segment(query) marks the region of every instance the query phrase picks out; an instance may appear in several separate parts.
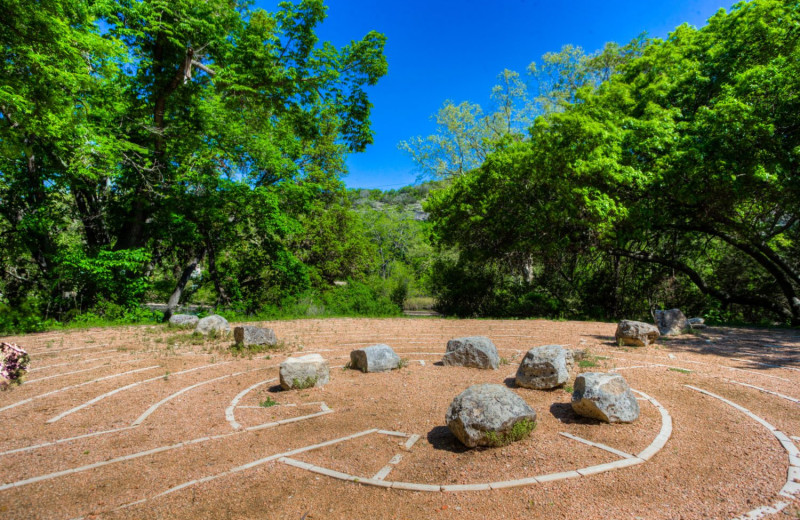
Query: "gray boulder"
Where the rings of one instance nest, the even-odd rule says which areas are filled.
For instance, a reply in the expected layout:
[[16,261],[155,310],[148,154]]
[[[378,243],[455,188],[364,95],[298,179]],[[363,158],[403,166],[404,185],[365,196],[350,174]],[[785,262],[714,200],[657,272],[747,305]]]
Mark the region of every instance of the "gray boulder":
[[[530,432],[536,419],[536,412],[519,396],[504,386],[495,384],[481,384],[471,386],[453,400],[446,414],[446,421],[449,429],[464,445],[471,448],[479,446],[499,446],[522,438]],[[514,426],[523,421],[527,421],[515,430]]]
[[273,346],[277,344],[277,339],[273,330],[268,328],[264,328],[255,326],[238,326],[233,329],[234,339],[237,344],[245,346],[256,345],[266,345]]
[[383,372],[398,368],[401,361],[399,356],[395,353],[391,347],[385,344],[378,344],[351,351],[350,356],[351,364],[352,368],[360,370],[364,372]]
[[610,423],[629,423],[638,419],[640,411],[638,403],[629,386],[623,377],[616,373],[585,372],[576,378],[571,403],[572,409],[579,415]]
[[280,380],[280,386],[285,390],[309,388],[316,386],[321,386],[328,383],[330,374],[328,362],[318,354],[309,354],[304,356],[288,358],[280,364],[279,370]]
[[655,311],[655,321],[661,335],[668,336],[680,335],[691,330],[691,326],[683,313],[678,309],[672,309],[663,311],[659,310]]
[[702,317],[692,317],[694,318],[689,318],[688,321],[692,329],[703,329],[707,327]]
[[535,347],[529,350],[521,362],[516,374],[516,385],[522,387],[541,390],[554,389],[568,382],[570,370],[574,362],[572,352],[568,352],[560,345],[544,345],[546,346]]
[[647,346],[652,343],[660,337],[659,329],[654,325],[642,322],[629,320],[622,320],[618,325],[615,335],[616,344],[622,344],[636,346]]
[[218,315],[211,315],[199,320],[195,328],[195,332],[198,332],[204,335],[207,335],[214,331],[219,335],[226,335],[231,333],[231,328],[226,319]]
[[195,327],[199,321],[198,317],[194,315],[184,314],[175,314],[170,317],[169,321],[169,325],[174,327],[189,328]]
[[442,360],[444,365],[472,367],[483,369],[497,369],[499,364],[499,358],[496,347],[489,338],[480,336],[452,339],[448,341],[445,354]]

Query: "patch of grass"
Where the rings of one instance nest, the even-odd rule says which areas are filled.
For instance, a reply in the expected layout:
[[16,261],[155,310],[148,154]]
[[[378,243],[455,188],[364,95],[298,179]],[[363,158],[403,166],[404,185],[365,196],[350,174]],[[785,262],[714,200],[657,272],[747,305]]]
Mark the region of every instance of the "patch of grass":
[[310,388],[315,386],[318,380],[317,376],[309,376],[304,379],[294,378],[292,381],[292,388],[300,390]]
[[406,358],[401,358],[398,364],[397,369],[401,369],[406,367],[409,363],[409,360]]
[[499,361],[499,365],[503,366],[504,365],[509,365],[510,363],[510,362],[507,358],[503,357],[500,357]]
[[487,432],[486,437],[492,447],[496,447],[505,446],[514,442],[521,440],[529,435],[536,427],[535,421],[528,419],[524,419],[515,423],[509,432],[499,435],[495,432]]
[[267,397],[267,399],[259,402],[259,406],[262,407],[266,408],[274,406],[279,404],[270,397]]
[[571,394],[574,392],[574,388],[570,385],[565,385],[563,388],[563,390],[567,393]]
[[250,356],[265,352],[282,351],[287,349],[285,342],[280,341],[273,345],[266,344],[260,345],[246,345],[239,343],[232,344],[228,350],[234,356]]
[[668,370],[685,374],[689,374],[692,372],[691,370],[674,367],[669,367],[669,369]]
[[596,360],[597,359],[585,359],[578,362],[578,366],[581,368],[585,368],[596,367],[598,364]]
[[170,371],[166,371],[164,377],[163,375],[163,380],[166,381],[168,381],[170,373]]

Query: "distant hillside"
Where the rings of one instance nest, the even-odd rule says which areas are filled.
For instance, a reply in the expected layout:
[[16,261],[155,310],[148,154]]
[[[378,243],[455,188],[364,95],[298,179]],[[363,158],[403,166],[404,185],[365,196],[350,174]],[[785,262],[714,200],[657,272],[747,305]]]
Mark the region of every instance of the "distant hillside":
[[442,186],[443,181],[430,181],[425,183],[384,191],[377,189],[348,189],[348,197],[356,210],[372,209],[378,211],[390,209],[409,214],[411,218],[418,221],[427,220],[428,215],[423,210],[422,205],[431,191]]

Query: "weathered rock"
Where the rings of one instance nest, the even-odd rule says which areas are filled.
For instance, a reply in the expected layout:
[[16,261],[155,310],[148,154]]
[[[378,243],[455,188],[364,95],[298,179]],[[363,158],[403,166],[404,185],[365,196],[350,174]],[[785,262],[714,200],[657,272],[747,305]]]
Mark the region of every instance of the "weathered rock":
[[499,364],[499,357],[495,346],[490,339],[482,336],[476,336],[453,339],[448,341],[445,354],[442,360],[444,365],[461,366],[478,368],[483,369],[497,369]]
[[660,333],[658,328],[651,324],[637,321],[627,320],[622,320],[618,325],[615,335],[616,344],[621,344],[637,346],[647,346],[652,343],[660,337]]
[[316,386],[321,386],[328,383],[330,374],[328,362],[318,354],[309,354],[304,356],[288,358],[280,364],[279,370],[280,378],[280,386],[285,390],[309,388]]
[[226,335],[231,333],[231,328],[226,319],[218,315],[210,315],[198,321],[194,331],[208,336],[213,331],[220,335]]
[[541,390],[551,389],[564,385],[568,380],[571,366],[574,362],[572,352],[568,352],[560,345],[544,345],[546,346],[535,347],[529,350],[521,362],[516,374],[516,385],[522,387]]
[[640,411],[638,403],[625,379],[620,374],[612,373],[585,372],[576,378],[571,403],[574,412],[579,415],[611,423],[629,423],[638,419]]
[[169,322],[168,322],[170,326],[186,328],[191,328],[196,326],[199,321],[198,317],[194,315],[184,314],[175,314],[170,317]]
[[702,317],[692,317],[694,318],[689,318],[688,321],[692,329],[703,329],[707,327]]
[[661,335],[666,336],[680,335],[692,329],[685,315],[678,309],[671,309],[662,311],[659,310],[655,311],[655,321]]
[[233,329],[234,339],[237,344],[245,346],[256,345],[266,345],[273,346],[277,344],[277,339],[273,330],[268,328],[264,328],[255,326],[238,326]]
[[[452,402],[446,414],[446,422],[452,433],[467,447],[503,445],[520,438],[528,433],[536,419],[536,412],[519,396],[504,386],[495,384],[478,384],[470,387],[456,397]],[[519,428],[512,433],[514,426],[523,421],[529,421],[528,428]]]
[[378,344],[351,351],[350,356],[351,364],[352,368],[360,370],[364,372],[383,372],[398,368],[401,361],[399,356],[395,353],[391,347],[385,344]]

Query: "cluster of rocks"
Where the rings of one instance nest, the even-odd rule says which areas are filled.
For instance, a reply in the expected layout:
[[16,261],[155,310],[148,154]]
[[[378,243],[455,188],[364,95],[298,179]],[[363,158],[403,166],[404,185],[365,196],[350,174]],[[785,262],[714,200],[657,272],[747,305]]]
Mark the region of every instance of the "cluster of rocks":
[[[447,425],[456,438],[467,447],[503,445],[528,435],[536,419],[536,413],[522,398],[506,387],[494,384],[472,385],[453,400],[446,414]],[[624,378],[616,373],[587,372],[576,376],[571,402],[572,410],[578,415],[609,423],[631,423],[640,417],[638,403]],[[586,351],[567,349],[560,345],[545,345],[529,349],[516,371],[515,384],[519,387],[540,390],[550,390],[564,386],[569,380],[576,358],[581,359],[586,356]],[[483,369],[497,369],[499,361],[496,347],[488,337],[476,336],[449,340],[442,362],[444,366],[459,366]]]
[[615,339],[619,345],[642,346],[647,346],[653,343],[661,336],[674,336],[683,334],[695,329],[701,329],[706,327],[704,319],[699,317],[687,319],[680,309],[672,309],[668,310],[658,310],[654,312],[655,324],[651,324],[632,320],[622,320],[618,325],[615,335]]

